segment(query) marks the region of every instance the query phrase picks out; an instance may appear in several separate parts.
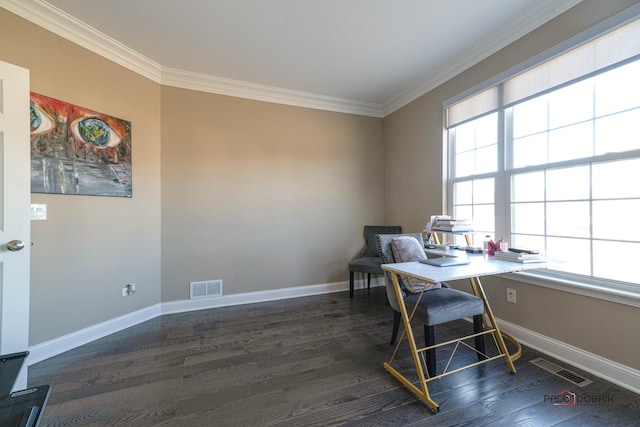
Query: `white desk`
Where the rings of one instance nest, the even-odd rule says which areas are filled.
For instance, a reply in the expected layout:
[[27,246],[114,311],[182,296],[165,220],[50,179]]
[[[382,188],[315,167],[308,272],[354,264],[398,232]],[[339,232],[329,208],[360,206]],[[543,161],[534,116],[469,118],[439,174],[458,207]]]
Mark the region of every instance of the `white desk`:
[[[486,257],[482,254],[469,254],[459,251],[460,254],[464,254],[471,262],[465,265],[442,267],[433,266],[416,262],[386,264],[382,265],[382,269],[390,273],[405,328],[402,336],[398,341],[390,361],[384,363],[384,368],[393,375],[411,390],[433,410],[438,411],[438,404],[431,399],[427,387],[427,383],[435,379],[484,363],[500,358],[504,358],[509,369],[513,374],[516,370],[513,361],[520,357],[521,348],[518,342],[507,335],[508,339],[517,345],[517,353],[509,354],[504,341],[503,336],[496,322],[487,297],[480,280],[481,276],[500,276],[505,273],[510,273],[537,268],[544,268],[546,263],[521,263],[499,260],[492,257]],[[480,334],[472,334],[455,340],[437,344],[431,347],[418,348],[411,327],[411,319],[415,311],[408,312],[403,299],[398,279],[398,275],[411,277],[431,283],[444,282],[469,278],[474,294],[483,300],[485,311],[483,317],[485,331]],[[481,335],[492,334],[499,349],[499,354],[461,368],[448,371],[446,367],[444,373],[429,378],[425,376],[426,370],[421,361],[424,352],[429,349],[454,343],[466,345],[463,341]],[[392,366],[393,360],[404,337],[408,340],[420,385],[420,389]],[[449,362],[455,353],[455,349],[449,360]]]

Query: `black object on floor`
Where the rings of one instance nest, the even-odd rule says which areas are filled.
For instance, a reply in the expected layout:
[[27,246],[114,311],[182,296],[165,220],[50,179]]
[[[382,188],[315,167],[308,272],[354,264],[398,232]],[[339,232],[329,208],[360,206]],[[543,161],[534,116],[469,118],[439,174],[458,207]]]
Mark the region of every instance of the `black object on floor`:
[[0,425],[4,427],[33,427],[38,426],[43,414],[50,392],[51,387],[47,385],[35,387],[11,393],[13,387],[28,354],[28,352],[24,352],[16,353],[0,356]]

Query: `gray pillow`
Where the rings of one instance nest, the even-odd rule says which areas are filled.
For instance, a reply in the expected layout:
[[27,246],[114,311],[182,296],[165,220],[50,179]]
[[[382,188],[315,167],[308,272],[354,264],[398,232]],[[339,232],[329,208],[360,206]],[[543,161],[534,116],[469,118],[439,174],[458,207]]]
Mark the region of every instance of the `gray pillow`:
[[[411,236],[400,236],[392,239],[391,243],[391,247],[395,262],[413,262],[427,259],[424,249],[420,242]],[[414,293],[418,293],[425,290],[441,287],[440,283],[431,284],[415,278],[403,277],[403,282],[407,291]]]

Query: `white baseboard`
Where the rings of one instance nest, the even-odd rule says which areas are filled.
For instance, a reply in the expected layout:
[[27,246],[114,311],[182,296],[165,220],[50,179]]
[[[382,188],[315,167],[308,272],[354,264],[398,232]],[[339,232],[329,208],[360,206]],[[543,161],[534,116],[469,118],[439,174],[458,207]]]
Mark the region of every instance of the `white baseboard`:
[[555,358],[636,393],[640,394],[640,371],[634,369],[546,336],[500,319],[496,319],[501,330],[512,336],[522,344]]
[[[248,292],[244,293],[225,295],[219,297],[198,299],[173,301],[162,304],[162,314],[171,314],[220,307],[271,301],[345,291],[349,289],[349,281],[324,284],[319,284],[313,285],[292,287],[263,291]],[[362,289],[366,288],[366,281],[354,281],[354,289]],[[384,281],[371,278],[371,287],[384,286]]]
[[339,292],[348,289],[348,282],[335,282],[335,283],[293,287],[263,291],[259,291],[225,295],[218,297],[175,301],[167,302],[162,304],[162,314],[171,314],[213,308],[279,300],[283,299]]
[[[162,315],[214,308],[300,297],[346,291],[349,287],[348,281],[340,282],[234,294],[213,298],[175,301],[154,305],[89,327],[72,333],[31,347],[27,363],[31,365],[87,343]],[[640,371],[631,368],[503,320],[497,319],[500,328],[523,344],[627,389],[640,394]],[[371,287],[384,286],[384,280],[376,277],[372,282]],[[355,283],[356,290],[366,288],[366,282],[362,280]]]
[[[158,304],[124,315],[33,346],[29,348],[29,355],[26,362],[28,366],[60,354],[100,338],[133,326],[161,315],[243,304],[272,301],[274,300],[336,292],[349,290],[349,281],[294,287],[274,290],[233,294],[215,298],[175,301]],[[361,289],[367,286],[363,280],[357,280],[354,284],[355,289]],[[383,281],[372,280],[372,286],[384,285]]]
[[61,337],[38,344],[29,348],[29,355],[27,359],[27,364],[31,365],[98,339],[159,316],[161,313],[160,303],[152,306],[108,320]]

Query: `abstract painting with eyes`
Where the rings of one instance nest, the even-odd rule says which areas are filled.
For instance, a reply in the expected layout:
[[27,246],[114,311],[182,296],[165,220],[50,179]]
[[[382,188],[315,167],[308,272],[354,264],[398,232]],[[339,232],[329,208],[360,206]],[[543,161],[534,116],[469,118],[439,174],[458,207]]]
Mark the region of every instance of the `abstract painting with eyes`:
[[69,194],[132,197],[131,150],[131,122],[117,118],[32,92],[30,110],[31,140],[31,191],[35,193]]

